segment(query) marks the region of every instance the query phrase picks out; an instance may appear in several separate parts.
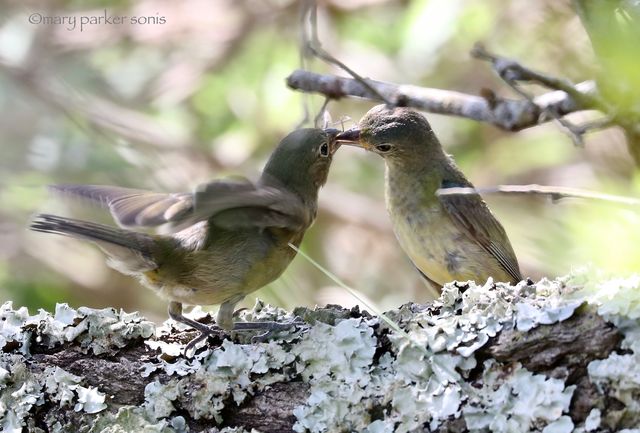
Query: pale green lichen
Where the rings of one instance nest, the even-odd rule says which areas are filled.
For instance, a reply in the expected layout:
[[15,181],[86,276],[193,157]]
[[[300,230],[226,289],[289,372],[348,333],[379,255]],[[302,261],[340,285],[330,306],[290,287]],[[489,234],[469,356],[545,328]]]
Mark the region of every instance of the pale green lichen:
[[584,430],[588,432],[596,430],[600,425],[601,421],[601,411],[596,408],[591,410],[588,416],[585,420],[584,425]]
[[274,342],[254,345],[241,345],[225,340],[220,348],[205,351],[205,355],[202,361],[202,368],[193,374],[180,380],[180,386],[198,390],[181,402],[183,407],[196,419],[204,418],[222,420],[220,413],[224,407],[225,401],[230,397],[236,405],[242,403],[248,395],[273,383],[283,380],[284,376],[278,372],[284,365],[292,363],[294,359],[293,355],[287,353]]
[[110,308],[98,310],[84,307],[74,310],[66,304],[57,304],[54,316],[42,310],[31,316],[25,307],[13,311],[12,302],[5,302],[0,308],[0,347],[4,347],[8,344],[19,344],[21,354],[28,354],[32,337],[39,344],[49,348],[67,342],[73,342],[78,344],[86,351],[90,350],[97,355],[106,353],[115,348],[121,348],[127,345],[128,340],[140,338],[150,338],[155,332],[155,324],[144,319],[137,313],[128,313]]
[[[157,381],[149,383],[145,390],[145,409],[148,416],[153,419],[161,419],[171,415],[177,403],[195,419],[213,419],[217,422],[222,422],[221,412],[229,400],[237,405],[243,403],[247,396],[271,384],[282,381],[289,378],[279,371],[282,367],[294,363],[295,355],[289,353],[276,342],[262,343],[254,345],[241,345],[225,340],[221,347],[200,351],[192,359],[180,359],[179,366],[161,361],[156,368],[164,369],[169,375],[182,376],[162,384]],[[148,364],[142,374],[148,374],[154,367]],[[187,389],[192,390],[187,396],[182,392]]]
[[581,289],[576,292],[574,296],[583,298],[598,306],[598,313],[605,317],[610,317],[612,321],[616,321],[620,318],[635,320],[640,319],[640,273],[626,278],[616,278],[601,280],[587,279],[583,281],[580,277],[576,276],[569,281],[569,284],[576,284],[582,281]]
[[51,401],[58,402],[60,407],[71,406],[76,396],[75,390],[82,378],[67,372],[59,367],[56,367],[51,370],[45,383],[45,391],[52,396]]
[[609,418],[621,418],[625,426],[634,427],[640,424],[640,275],[634,275],[628,278],[617,278],[601,281],[587,280],[578,294],[587,297],[590,303],[596,305],[599,313],[606,320],[616,325],[624,337],[620,347],[628,352],[624,354],[613,353],[606,359],[592,361],[588,366],[589,379],[594,383],[601,393],[614,398],[625,404],[619,411],[611,411],[603,417],[598,416],[598,423],[605,421]]
[[71,406],[75,402],[74,409],[76,412],[83,411],[90,414],[99,412],[106,409],[105,399],[105,395],[93,387],[85,387],[80,385],[82,378],[72,374],[58,367],[52,367],[45,370],[44,375],[46,377],[45,384],[46,393],[50,395],[50,400],[54,402],[58,402],[60,407]]
[[294,414],[298,420],[294,427],[295,431],[310,431],[314,432],[335,430],[338,422],[344,430],[359,431],[368,424],[368,413],[371,408],[367,401],[371,402],[371,393],[374,387],[369,387],[371,380],[369,373],[375,351],[376,341],[371,328],[360,319],[348,319],[340,322],[335,326],[319,323],[306,334],[299,343],[292,347],[291,352],[296,355],[296,369],[304,380],[311,384],[310,395],[305,405],[295,409]]
[[[592,361],[588,366],[588,371],[590,379],[596,386],[600,392],[605,393],[623,403],[624,407],[620,412],[619,416],[625,419],[626,426],[640,425],[640,351],[637,350],[630,354],[621,355],[614,353],[610,355],[607,359]],[[637,342],[635,346],[640,346]]]
[[[249,397],[278,382],[303,381],[309,385],[308,398],[293,411],[297,432],[358,431],[373,433],[434,430],[459,417],[471,432],[527,432],[560,433],[597,431],[608,425],[608,414],[593,409],[585,422],[575,426],[568,414],[574,387],[566,385],[563,379],[534,374],[518,364],[507,365],[491,360],[477,366],[476,352],[504,329],[528,330],[567,319],[585,302],[591,303],[624,334],[621,353],[612,353],[607,359],[590,362],[588,375],[600,392],[623,402],[627,426],[640,419],[640,322],[640,277],[605,283],[591,283],[579,291],[574,288],[576,277],[519,285],[458,283],[446,285],[441,298],[427,308],[409,304],[387,314],[408,334],[402,336],[375,317],[352,318],[357,311],[297,309],[313,326],[306,330],[285,331],[268,343],[249,344],[251,335],[238,335],[234,343],[227,339],[218,348],[201,345],[192,357],[183,357],[184,343],[173,338],[176,329],[184,328],[170,321],[157,329],[157,339],[148,339],[155,327],[136,314],[106,310],[73,309],[61,303],[52,316],[42,311],[32,317],[25,309],[13,310],[10,302],[0,308],[0,343],[6,350],[24,354],[3,353],[0,359],[0,422],[4,431],[20,432],[36,409],[46,401],[59,407],[99,413],[91,417],[90,432],[116,433],[132,431],[168,433],[189,431],[184,417],[220,424],[227,409],[245,404]],[[149,379],[141,406],[103,409],[110,402],[100,390],[84,385],[83,378],[56,367],[39,372],[29,371],[24,362],[33,343],[50,349],[69,342],[84,351],[99,354],[113,353],[135,339],[141,339],[158,354],[149,357],[138,374]],[[241,312],[242,320],[293,320],[293,314],[258,302],[254,309]],[[246,433],[244,429],[224,428],[223,433]],[[208,314],[196,308],[191,317],[203,318]],[[59,424],[50,431],[67,431]]]
[[180,394],[180,390],[177,381],[171,381],[166,384],[162,384],[158,381],[155,381],[148,384],[145,388],[145,402],[144,407],[148,417],[155,420],[160,419],[167,418],[174,412],[175,408],[172,402],[177,399]]
[[79,386],[75,389],[78,395],[77,402],[74,409],[77,412],[82,410],[87,413],[91,414],[99,412],[106,409],[107,405],[104,403],[105,399],[105,395],[100,392],[95,388],[91,387],[83,387]]
[[184,418],[180,416],[168,419],[158,419],[146,416],[145,412],[139,408],[130,406],[121,408],[115,413],[107,413],[94,420],[88,433],[130,433],[134,432],[139,433],[185,433],[189,431]]
[[[291,349],[306,364],[301,376],[311,384],[311,394],[305,405],[293,411],[298,420],[294,428],[298,431],[320,432],[338,430],[411,432],[428,425],[430,429],[437,429],[446,419],[471,416],[483,429],[479,419],[494,419],[503,413],[492,404],[497,375],[485,377],[490,383],[483,394],[468,385],[465,380],[467,375],[477,365],[473,353],[485,344],[505,326],[530,329],[541,324],[550,324],[570,317],[583,301],[564,301],[560,284],[544,280],[534,287],[524,282],[514,287],[500,284],[496,286],[490,281],[483,287],[471,283],[446,285],[440,299],[429,309],[414,312],[415,306],[408,305],[388,315],[408,331],[408,338],[390,331],[391,356],[382,356],[374,366],[371,349],[373,336],[367,334],[362,322],[355,326],[352,321],[344,320],[334,327],[316,325],[317,335],[311,331],[308,338]],[[501,383],[501,404],[505,407],[518,408],[523,412],[517,424],[499,425],[495,431],[515,431],[523,426],[549,426],[549,432],[566,430],[568,406],[574,387],[565,387],[562,380],[546,380],[545,376],[534,376],[521,368],[512,377],[513,383],[503,377]],[[536,384],[536,400],[527,400],[523,389]],[[526,412],[522,402],[538,402],[543,410]],[[371,420],[371,408],[387,408],[383,414],[384,419]],[[361,346],[359,362],[352,362],[353,347]],[[351,336],[350,344],[338,344],[343,333]],[[324,347],[323,354],[314,354],[311,347]],[[471,396],[475,397],[473,409],[468,410]],[[520,397],[511,393],[512,389],[522,391]],[[351,350],[343,353],[343,346]]]
[[35,406],[40,406],[47,402],[55,403],[60,407],[73,407],[73,411],[91,414],[100,412],[106,408],[105,395],[93,387],[81,386],[82,378],[67,372],[59,367],[51,367],[46,369],[41,373],[35,373],[31,371],[21,358],[15,355],[4,354],[0,359],[1,369],[7,372],[4,376],[0,388],[0,424],[2,432],[21,432]]
[[574,424],[571,417],[564,415],[552,422],[546,425],[542,431],[542,433],[571,433],[574,429]]
[[[568,411],[575,386],[566,387],[563,380],[548,378],[543,375],[534,375],[517,363],[508,374],[493,360],[487,360],[484,365],[485,369],[482,380],[483,385],[480,389],[472,386],[466,386],[467,403],[462,411],[469,431],[481,431],[485,429],[498,433],[515,433],[530,430],[542,421],[547,424],[548,432],[562,432],[567,424],[567,418],[563,417]],[[573,428],[573,423],[570,424],[569,433]]]
[[0,360],[0,367],[7,372],[0,386],[0,431],[8,433],[21,433],[25,424],[30,412],[33,406],[44,403],[44,396],[42,392],[43,385],[37,376],[31,373],[20,357],[16,355],[4,355]]
[[[130,314],[112,309],[97,310],[88,308],[73,309],[65,304],[58,304],[53,315],[42,310],[31,316],[26,308],[14,310],[11,302],[5,302],[0,308],[0,347],[6,351],[10,347],[28,357],[32,343],[48,348],[53,348],[67,342],[75,343],[84,351],[91,351],[97,355],[125,346],[130,339],[150,337],[154,331],[154,324],[145,320],[137,313]],[[24,362],[24,358],[10,353],[2,353],[0,357],[0,425],[4,432],[21,432],[35,406],[41,406],[47,401],[63,407],[73,407],[73,411],[91,414],[100,412],[106,408],[105,395],[94,387],[84,387],[81,378],[56,367],[47,368],[42,372],[31,371]]]

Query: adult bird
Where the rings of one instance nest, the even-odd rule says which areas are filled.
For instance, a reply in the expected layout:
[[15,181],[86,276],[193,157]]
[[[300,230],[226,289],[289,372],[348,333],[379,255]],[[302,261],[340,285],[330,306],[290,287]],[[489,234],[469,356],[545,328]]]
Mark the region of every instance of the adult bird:
[[382,156],[385,161],[385,192],[387,209],[398,241],[421,274],[436,288],[440,288],[446,283],[454,280],[463,281],[472,280],[483,283],[490,277],[500,281],[515,283],[522,279],[517,259],[504,229],[478,194],[462,195],[438,195],[437,190],[455,187],[473,187],[456,165],[450,156],[446,154],[425,117],[416,111],[406,108],[390,108],[380,104],[370,110],[359,123],[357,129],[346,131],[338,135],[337,140],[342,143],[355,145]]
[[[194,193],[162,193],[110,186],[86,185],[52,185],[53,190],[94,201],[108,209],[120,228],[47,214],[38,215],[31,224],[31,230],[60,234],[91,241],[106,253],[109,265],[122,273],[136,277],[141,283],[169,301],[169,317],[197,329],[202,334],[188,345],[187,349],[210,334],[224,330],[263,330],[267,333],[291,326],[273,322],[233,323],[234,308],[246,295],[277,279],[297,254],[288,244],[298,246],[316,217],[318,192],[327,179],[335,146],[336,130],[303,129],[292,132],[281,141],[271,155],[258,182],[254,184],[245,179],[215,180],[198,187]],[[221,304],[215,321],[219,328],[212,328],[182,315],[183,304]],[[165,236],[135,232],[135,228],[165,226],[174,232]]]

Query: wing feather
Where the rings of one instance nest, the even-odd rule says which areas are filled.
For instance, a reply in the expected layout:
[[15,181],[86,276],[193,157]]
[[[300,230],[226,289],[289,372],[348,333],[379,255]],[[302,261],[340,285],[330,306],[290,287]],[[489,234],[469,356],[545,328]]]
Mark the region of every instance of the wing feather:
[[174,230],[179,230],[204,220],[209,220],[212,224],[227,228],[266,227],[288,228],[295,230],[307,225],[313,217],[305,207],[299,196],[283,188],[273,186],[255,185],[245,178],[233,178],[213,181],[199,186],[194,193],[160,193],[137,189],[97,185],[55,185],[50,188],[56,192],[88,200],[109,210],[119,226],[128,228],[143,227],[154,227],[167,224]]
[[[484,249],[493,256],[507,273],[517,282],[522,279],[517,259],[504,229],[500,223],[493,215],[481,196],[477,194],[467,194],[463,195],[440,195],[439,199],[453,222],[473,239]],[[470,183],[464,184],[443,182],[443,188],[458,186],[473,187]]]

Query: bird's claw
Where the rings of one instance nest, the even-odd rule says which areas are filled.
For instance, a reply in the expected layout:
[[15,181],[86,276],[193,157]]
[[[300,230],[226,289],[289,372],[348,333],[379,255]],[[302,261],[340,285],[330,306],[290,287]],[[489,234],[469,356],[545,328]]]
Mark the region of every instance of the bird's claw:
[[197,344],[204,340],[209,336],[205,334],[200,334],[200,335],[194,338],[185,346],[184,351],[184,356],[188,358],[190,357],[190,354]]
[[264,342],[268,340],[275,334],[279,332],[289,330],[292,328],[303,328],[309,325],[301,318],[296,316],[293,320],[286,322],[269,322],[269,326],[266,331],[258,335],[252,337],[251,342],[255,344],[256,343]]
[[191,351],[194,350],[196,345],[205,340],[210,336],[223,334],[224,332],[223,328],[213,327],[206,327],[206,329],[202,328],[198,328],[201,334],[194,338],[185,346],[184,351],[184,356],[188,358]]
[[[252,337],[251,342],[254,343],[264,342],[268,340],[276,334],[280,332],[289,330],[292,328],[304,328],[309,325],[300,317],[296,317],[288,322],[236,322],[231,332],[237,332],[263,330],[264,332],[258,335]],[[223,328],[203,326],[197,328],[201,333],[186,345],[184,351],[184,356],[189,357],[189,353],[200,343],[204,340],[213,335],[219,335],[225,333]]]

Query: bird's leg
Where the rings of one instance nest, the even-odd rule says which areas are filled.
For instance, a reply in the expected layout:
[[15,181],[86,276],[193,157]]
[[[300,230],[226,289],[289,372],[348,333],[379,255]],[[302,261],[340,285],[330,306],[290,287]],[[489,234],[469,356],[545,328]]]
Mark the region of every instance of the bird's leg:
[[282,323],[270,321],[260,322],[233,322],[233,312],[237,303],[241,301],[244,297],[236,296],[223,303],[218,311],[218,316],[215,321],[222,329],[229,329],[233,331],[264,331],[263,333],[252,338],[253,343],[254,342],[267,340],[273,333],[286,330],[292,327],[304,324],[304,321],[298,317],[291,321]]
[[173,301],[171,301],[169,305],[169,315],[171,319],[189,326],[199,331],[203,334],[210,335],[220,332],[221,329],[218,327],[210,327],[192,319],[185,317],[182,313],[182,303]]
[[222,303],[217,314],[215,326],[208,326],[189,318],[185,317],[182,313],[182,303],[174,301],[170,301],[168,311],[170,318],[177,322],[182,323],[199,331],[200,335],[191,340],[185,347],[185,354],[189,353],[192,348],[197,344],[211,335],[218,335],[222,332],[227,331],[247,331],[260,330],[265,332],[252,338],[252,342],[258,342],[267,340],[272,334],[306,324],[301,318],[297,317],[293,320],[286,322],[265,321],[261,322],[233,322],[233,315],[235,307],[245,296],[238,295]]
[[303,319],[299,317],[295,317],[294,319],[286,322],[264,321],[266,322],[251,322],[237,323],[234,325],[234,329],[241,330],[263,330],[264,332],[251,338],[252,343],[264,342],[270,339],[277,332],[289,330],[293,328],[305,326],[306,324]]
[[230,331],[235,329],[233,319],[234,310],[236,305],[244,299],[244,295],[236,295],[221,304],[218,311],[216,319],[216,324],[223,329]]
[[216,321],[219,326],[224,329],[229,329],[235,331],[252,331],[256,330],[265,332],[252,338],[252,342],[266,341],[272,334],[277,332],[287,330],[293,327],[305,324],[299,317],[291,321],[282,323],[273,321],[255,322],[233,322],[233,315],[235,307],[244,297],[239,295],[221,304]]
[[210,327],[194,320],[186,317],[182,313],[182,303],[174,301],[169,302],[168,313],[171,319],[184,324],[198,330],[201,334],[190,341],[185,348],[185,353],[187,353],[197,344],[211,335],[219,334],[222,330],[219,326]]

